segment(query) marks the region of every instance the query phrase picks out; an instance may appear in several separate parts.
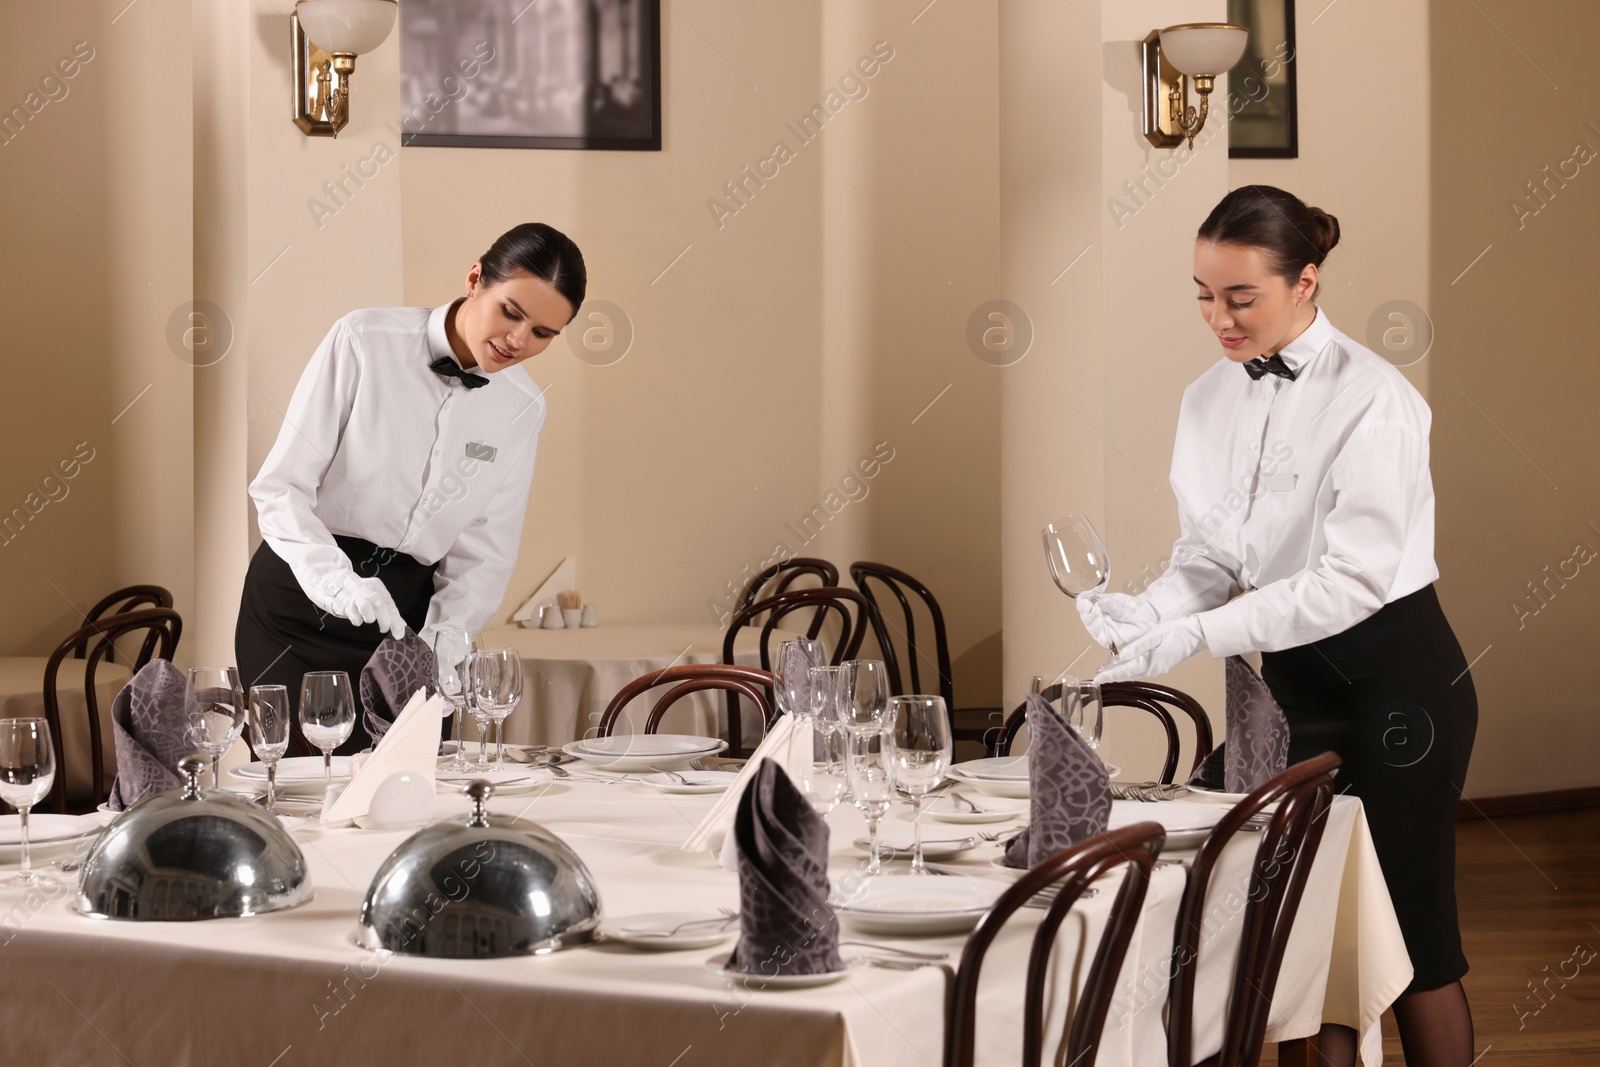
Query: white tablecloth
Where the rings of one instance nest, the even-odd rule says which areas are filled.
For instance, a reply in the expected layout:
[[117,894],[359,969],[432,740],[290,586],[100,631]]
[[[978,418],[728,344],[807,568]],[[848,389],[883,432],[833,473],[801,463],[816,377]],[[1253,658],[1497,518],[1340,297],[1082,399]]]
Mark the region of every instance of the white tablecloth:
[[[360,899],[378,865],[404,834],[335,830],[297,833],[316,881],[316,900],[289,912],[249,919],[176,924],[93,921],[70,913],[64,888],[49,895],[0,890],[0,1002],[13,1007],[4,1033],[9,1063],[190,1064],[524,1063],[572,1065],[922,1065],[939,1062],[948,971],[938,966],[907,972],[868,968],[828,987],[782,991],[746,990],[705,968],[715,950],[644,953],[608,944],[543,957],[485,961],[380,960],[350,943]],[[1314,1033],[1326,999],[1328,1020],[1366,1025],[1409,979],[1410,972],[1356,800],[1337,798],[1279,984],[1271,1040]],[[571,843],[593,871],[607,915],[738,905],[737,879],[705,856],[676,848],[715,798],[659,795],[644,785],[575,783],[552,785],[537,796],[495,799],[492,807],[536,819]],[[1164,1063],[1162,1011],[1172,927],[1186,872],[1174,865],[1156,871],[1107,1026],[1100,1064]],[[1018,1062],[1023,957],[1041,912],[1025,908],[991,951],[984,973],[979,1045],[986,1065]],[[1057,974],[1083,975],[1112,899],[1109,889],[1080,902],[1060,933]],[[1240,924],[1223,919],[1204,945],[1212,958],[1199,986],[1203,998],[1224,987]],[[835,882],[852,876],[864,857],[850,846],[862,827],[853,810],[831,814]],[[1216,892],[1241,894],[1257,838],[1242,834],[1219,875]],[[990,877],[997,848],[985,846],[960,864]],[[960,954],[960,936],[900,942],[905,945]],[[1052,1047],[1064,1031],[1066,996],[1060,996],[1049,1025]],[[466,810],[464,800],[442,796],[438,813]],[[1216,1052],[1215,1040],[1200,1038],[1196,1058]]]
[[[496,633],[522,654],[524,673],[524,698],[505,725],[507,742],[558,746],[594,733],[609,701],[626,683],[650,671],[676,664],[721,662],[723,633],[713,624],[675,623],[671,624],[622,624],[572,630],[505,628]],[[713,736],[725,736],[725,704],[722,693],[695,693],[677,704],[662,724],[661,731]],[[734,648],[737,664],[759,667],[759,628],[742,630]],[[666,689],[633,703],[617,732],[641,732],[650,706]],[[743,721],[746,742],[754,745],[761,729],[747,701]]]
[[[57,690],[63,738],[62,742],[67,770],[67,797],[73,800],[106,795],[117,770],[110,715],[111,704],[115,695],[131,677],[130,669],[117,663],[100,663],[96,675],[96,690],[101,722],[105,778],[99,789],[92,788],[91,739],[84,688],[85,661],[69,658],[59,666]],[[0,657],[0,717],[44,717],[43,679],[48,657]]]

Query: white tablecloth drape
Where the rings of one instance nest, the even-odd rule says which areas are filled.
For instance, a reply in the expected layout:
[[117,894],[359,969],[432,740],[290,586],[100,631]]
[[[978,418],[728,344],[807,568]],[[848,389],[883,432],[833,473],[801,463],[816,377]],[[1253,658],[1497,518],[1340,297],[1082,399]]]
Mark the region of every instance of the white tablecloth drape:
[[[345,830],[297,832],[317,884],[316,900],[292,911],[250,919],[171,924],[93,921],[69,912],[64,888],[50,893],[0,892],[0,1002],[11,1006],[3,1036],[13,1062],[211,1064],[498,1063],[617,1064],[937,1065],[949,971],[939,966],[908,972],[866,968],[835,984],[807,990],[759,991],[706,969],[714,950],[648,953],[606,943],[533,959],[438,961],[372,956],[350,942],[359,902],[379,863],[406,835]],[[1321,1018],[1365,1026],[1409,979],[1410,969],[1379,877],[1358,800],[1337,798],[1279,984],[1271,1040],[1312,1034]],[[642,784],[568,782],[532,796],[497,798],[492,808],[536,819],[571,843],[597,879],[607,915],[738,905],[737,878],[704,854],[685,854],[677,847],[715,798],[658,794]],[[1163,1007],[1173,924],[1186,870],[1173,865],[1157,870],[1110,1016],[1099,1063],[1128,1066],[1164,1062]],[[991,951],[981,992],[980,1050],[985,1064],[1010,1065],[1018,1060],[1023,960],[1041,911],[1025,908]],[[1061,931],[1049,1034],[1058,1043],[1069,1009],[1068,983],[1081,981],[1114,895],[1108,888],[1080,902]],[[1216,1051],[1214,991],[1224,989],[1240,922],[1221,919],[1207,940],[1198,1058]],[[831,814],[834,881],[852,878],[865,858],[850,845],[863,826],[852,809]],[[1217,878],[1216,894],[1242,894],[1257,838],[1240,834]],[[986,845],[953,865],[993,878],[998,848]],[[960,953],[961,936],[899,941],[908,947]],[[437,813],[465,811],[464,800],[441,796]]]
[[[101,663],[97,669],[95,685],[101,721],[105,778],[97,790],[92,784],[91,739],[85,695],[85,661],[69,658],[60,665],[57,684],[68,798],[75,801],[94,795],[103,800],[117,771],[110,715],[112,699],[132,676],[128,668],[118,663]],[[43,677],[48,657],[0,657],[0,717],[44,717]]]

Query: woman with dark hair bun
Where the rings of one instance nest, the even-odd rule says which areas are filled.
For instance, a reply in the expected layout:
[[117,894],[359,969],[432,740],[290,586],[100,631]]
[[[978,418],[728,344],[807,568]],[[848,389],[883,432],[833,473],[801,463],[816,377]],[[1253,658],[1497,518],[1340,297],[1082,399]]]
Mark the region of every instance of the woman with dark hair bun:
[[[1278,188],[1248,185],[1225,196],[1198,230],[1193,266],[1201,314],[1224,356],[1187,387],[1181,405],[1170,480],[1179,504],[1180,533],[1169,568],[1139,596],[1109,594],[1077,600],[1090,635],[1122,653],[1096,677],[1102,682],[1159,676],[1202,649],[1219,658],[1261,653],[1261,677],[1290,725],[1290,763],[1330,750],[1341,756],[1338,791],[1361,799],[1414,970],[1413,981],[1393,1006],[1408,1064],[1465,1067],[1474,1060],[1471,1014],[1460,979],[1466,972],[1454,892],[1455,818],[1476,729],[1477,701],[1467,662],[1434,594],[1434,497],[1429,466],[1430,409],[1396,367],[1335,328],[1316,304],[1321,266],[1340,238],[1337,219]],[[1354,1064],[1358,1036],[1350,1026],[1326,1025],[1319,1050],[1328,1064]]]
[[[542,223],[525,223],[501,235],[465,275],[465,295],[437,308],[359,309],[339,319],[309,360],[288,407],[280,434],[250,486],[263,540],[247,572],[236,630],[236,658],[243,684],[284,684],[295,694],[305,671],[345,670],[353,681],[386,635],[400,639],[411,629],[430,645],[437,629],[479,629],[501,604],[516,556],[546,407],[542,393],[520,364],[542,352],[574,317],[586,294],[586,270],[581,251],[566,235]],[[369,743],[359,714],[355,731],[339,752],[359,751]]]

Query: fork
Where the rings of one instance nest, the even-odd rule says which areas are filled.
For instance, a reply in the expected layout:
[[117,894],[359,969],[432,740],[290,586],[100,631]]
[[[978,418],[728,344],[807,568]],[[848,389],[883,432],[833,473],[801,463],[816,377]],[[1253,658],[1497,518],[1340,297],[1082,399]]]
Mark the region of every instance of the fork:
[[646,930],[623,927],[620,931],[634,937],[673,937],[683,930],[692,927],[708,925],[723,926],[739,920],[740,916],[739,912],[731,908],[723,907],[719,908],[720,916],[713,918],[704,918],[686,921],[666,931]]
[[855,940],[842,940],[837,943],[842,947],[847,946],[860,947],[894,954],[917,960],[929,962],[939,962],[949,959],[949,953],[936,953],[920,952],[880,943]]

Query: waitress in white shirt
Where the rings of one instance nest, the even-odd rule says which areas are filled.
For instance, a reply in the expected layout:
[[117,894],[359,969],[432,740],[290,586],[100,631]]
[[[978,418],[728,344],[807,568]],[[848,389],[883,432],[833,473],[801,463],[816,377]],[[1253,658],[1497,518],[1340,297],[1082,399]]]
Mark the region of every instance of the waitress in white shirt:
[[[263,540],[247,572],[236,632],[236,661],[247,684],[283,683],[296,695],[304,672],[344,669],[354,680],[386,634],[401,638],[409,627],[429,644],[441,628],[479,629],[501,604],[516,557],[546,405],[540,389],[519,364],[542,352],[573,317],[584,299],[587,275],[581,252],[569,238],[545,224],[526,223],[504,233],[466,273],[466,295],[440,307],[355,310],[338,321],[314,353],[293,394],[278,439],[250,487]],[[369,744],[359,712],[355,732],[340,752],[357,752]]]
[[[1187,387],[1182,401],[1170,480],[1178,502],[1181,532],[1169,568],[1138,597],[1110,593],[1078,604],[1092,636],[1122,652],[1096,681],[1156,677],[1203,649],[1218,658],[1260,651],[1263,677],[1290,724],[1290,763],[1330,750],[1341,755],[1337,791],[1361,798],[1414,970],[1414,981],[1393,1005],[1408,1064],[1467,1066],[1474,1056],[1471,1017],[1460,979],[1467,969],[1459,935],[1454,887],[1454,824],[1478,717],[1469,668],[1435,595],[1434,497],[1429,466],[1430,409],[1393,365],[1339,331],[1316,305],[1320,266],[1339,238],[1337,219],[1276,187],[1248,185],[1225,196],[1199,229],[1193,262],[1201,314],[1222,347],[1224,357]],[[1320,1050],[1333,1063],[1354,1063],[1356,1036],[1351,1028],[1328,1026]]]

